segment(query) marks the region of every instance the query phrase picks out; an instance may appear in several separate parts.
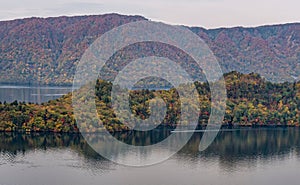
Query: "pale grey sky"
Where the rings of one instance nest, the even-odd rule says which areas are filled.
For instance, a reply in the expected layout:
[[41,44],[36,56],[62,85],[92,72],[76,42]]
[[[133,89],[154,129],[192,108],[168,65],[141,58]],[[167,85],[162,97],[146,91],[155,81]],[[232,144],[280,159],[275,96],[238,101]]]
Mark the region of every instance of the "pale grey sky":
[[0,9],[0,20],[7,20],[28,17],[44,17],[66,15],[77,15],[115,13],[135,15],[141,15],[152,20],[158,21],[162,21],[166,23],[187,25],[192,26],[201,26],[207,28],[243,26],[255,26],[268,24],[272,24],[296,22],[300,22],[300,0],[184,0],[186,1],[178,0],[74,0],[53,0],[49,1],[37,0],[0,0],[1,4]]

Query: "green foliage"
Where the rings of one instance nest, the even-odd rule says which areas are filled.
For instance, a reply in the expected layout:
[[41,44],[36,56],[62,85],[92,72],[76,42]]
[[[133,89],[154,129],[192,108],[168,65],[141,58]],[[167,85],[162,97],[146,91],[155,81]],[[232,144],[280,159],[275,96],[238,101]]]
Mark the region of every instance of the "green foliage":
[[[221,124],[234,124],[243,126],[258,125],[266,126],[271,125],[296,126],[300,126],[300,83],[285,83],[275,84],[266,81],[256,74],[251,74],[245,75],[235,72],[225,75],[226,86],[228,98],[224,120]],[[56,100],[50,101],[42,105],[28,104],[17,102],[0,104],[0,131],[31,131],[40,132],[44,131],[49,132],[78,132],[72,110],[72,106],[71,93]],[[181,103],[186,103],[196,106],[195,101],[189,102],[188,100],[180,99],[176,89],[158,90],[154,91],[144,90],[133,90],[129,92],[129,104],[133,115],[142,119],[147,119],[151,113],[149,106],[150,102],[156,104],[155,97],[161,98],[165,103],[167,107],[167,112],[162,124],[172,126],[179,124],[191,124],[188,122],[180,123]],[[116,116],[111,106],[111,101],[110,92],[112,88],[112,84],[102,80],[98,80],[95,88],[98,116],[108,131],[119,131],[128,130],[128,127],[120,120]],[[211,109],[209,84],[196,82],[195,85],[199,94],[200,109],[198,125],[206,125],[208,121]],[[97,127],[99,126],[96,117],[93,124],[85,123],[81,125],[82,131],[91,132],[98,132],[103,130]]]

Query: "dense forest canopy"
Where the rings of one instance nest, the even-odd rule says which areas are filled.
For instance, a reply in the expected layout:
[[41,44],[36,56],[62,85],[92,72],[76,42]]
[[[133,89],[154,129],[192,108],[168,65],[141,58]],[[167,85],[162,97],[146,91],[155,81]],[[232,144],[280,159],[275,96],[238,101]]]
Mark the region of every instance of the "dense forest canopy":
[[[221,124],[226,125],[251,126],[251,125],[266,126],[300,126],[300,82],[288,83],[272,83],[267,81],[257,74],[253,73],[247,74],[243,74],[236,72],[232,72],[224,75],[225,79],[227,92],[227,98],[225,116]],[[72,107],[72,95],[71,93],[56,100],[52,100],[41,105],[29,103],[15,102],[10,103],[0,102],[0,131],[36,131],[59,132],[79,132],[74,117]],[[173,127],[178,124],[191,124],[186,122],[179,123],[180,117],[180,101],[178,93],[175,88],[165,90],[130,90],[130,107],[133,114],[142,119],[146,119],[151,113],[149,106],[149,102],[155,97],[161,97],[165,102],[167,106],[167,113],[161,124]],[[128,127],[117,118],[111,106],[111,99],[110,95],[112,83],[98,79],[95,87],[96,97],[96,104],[99,117],[107,129],[112,132],[128,130]],[[197,82],[195,84],[199,94],[200,110],[198,124],[204,126],[207,124],[211,109],[209,83]],[[90,132],[97,132],[102,130],[87,123],[81,126],[81,131]],[[188,102],[187,103],[194,104],[194,102]]]
[[[71,85],[77,65],[86,49],[99,37],[112,29],[130,22],[148,20],[140,16],[130,16],[114,14],[106,14],[103,15],[44,18],[31,18],[8,21],[0,21],[0,83],[37,84],[50,84],[61,85],[66,84]],[[218,60],[224,73],[235,71],[247,74],[254,71],[263,76],[269,81],[276,82],[292,81],[300,79],[300,67],[299,63],[300,57],[300,23],[264,26],[252,28],[244,28],[240,27],[230,28],[208,29],[197,27],[186,27],[196,34],[207,44]],[[182,62],[182,54],[162,45],[158,45],[149,47],[138,45],[130,48],[130,52],[121,52],[113,59],[120,65],[127,59],[140,55],[149,56],[150,52],[155,52],[157,56],[167,56],[173,60],[181,56]],[[189,61],[187,64],[192,67],[196,71],[190,70],[195,75],[199,75],[199,71]]]

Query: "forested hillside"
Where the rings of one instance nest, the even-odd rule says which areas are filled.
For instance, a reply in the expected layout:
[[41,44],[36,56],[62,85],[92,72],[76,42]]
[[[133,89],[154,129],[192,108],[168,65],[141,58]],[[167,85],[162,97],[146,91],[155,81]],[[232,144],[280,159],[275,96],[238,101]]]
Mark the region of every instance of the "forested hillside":
[[[93,41],[104,33],[118,26],[135,21],[146,20],[146,18],[139,16],[129,16],[114,14],[109,14],[105,15],[68,17],[44,18],[31,18],[8,21],[0,21],[0,83],[39,84],[52,84],[61,85],[66,84],[71,85],[76,67],[76,65],[84,52]],[[279,82],[299,80],[300,74],[300,23],[291,24],[264,26],[253,28],[245,28],[239,27],[233,28],[207,29],[196,27],[189,28],[203,39],[208,45],[214,53],[219,61],[224,73],[232,71],[236,71],[244,73],[249,73],[253,72],[258,73],[270,81]],[[160,55],[173,59],[177,57],[178,53],[176,50],[171,50],[162,45],[154,47],[152,52],[161,51]],[[120,53],[120,60],[126,60],[130,56]],[[143,49],[141,47],[130,52],[132,53],[140,53]],[[195,75],[200,72],[195,70]]]
[[[265,80],[257,74],[252,73],[247,75],[236,72],[232,72],[225,75],[227,94],[228,98],[224,122],[219,124],[227,125],[246,126],[300,126],[300,82],[288,83],[272,83]],[[59,132],[78,132],[74,118],[72,107],[72,100],[71,93],[59,99],[50,101],[41,105],[14,102],[9,104],[5,102],[0,102],[0,131],[36,131]],[[151,91],[147,90],[136,90],[130,91],[130,104],[133,114],[143,119],[147,118],[151,113],[149,106],[150,100],[157,96],[161,97],[165,102],[167,106],[167,113],[165,118],[162,122],[163,125],[167,125],[173,127],[179,124],[180,112],[180,101],[176,89]],[[110,92],[112,84],[99,79],[96,85],[96,103],[99,117],[110,132],[128,130],[128,129],[115,115],[111,106]],[[200,108],[199,120],[198,125],[206,126],[210,113],[210,92],[208,83],[195,83],[199,94]],[[101,131],[98,128],[88,124],[82,126],[82,131],[91,132]],[[185,102],[193,105],[195,101],[191,102]],[[184,122],[186,125],[191,123]]]

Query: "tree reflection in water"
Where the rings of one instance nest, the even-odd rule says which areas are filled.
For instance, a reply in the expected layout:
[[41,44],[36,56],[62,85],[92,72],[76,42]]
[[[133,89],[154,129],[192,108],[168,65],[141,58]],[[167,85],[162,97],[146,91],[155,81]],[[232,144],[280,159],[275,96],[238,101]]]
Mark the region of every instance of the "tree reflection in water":
[[[276,128],[268,129],[258,128],[256,129],[244,129],[220,132],[217,137],[209,148],[203,152],[199,152],[199,144],[203,133],[195,133],[186,146],[175,155],[176,160],[193,165],[197,164],[202,160],[206,160],[218,161],[223,168],[230,170],[244,164],[247,165],[255,165],[255,161],[259,160],[266,162],[270,162],[275,158],[278,160],[288,158],[292,153],[300,158],[300,128]],[[35,133],[28,134],[6,133],[0,133],[0,148],[1,158],[7,158],[4,160],[12,160],[18,155],[25,155],[29,152],[35,150],[50,150],[54,149],[71,150],[84,158],[88,163],[96,168],[104,168],[103,164],[107,165],[112,164],[98,154],[91,148],[80,134],[57,134]],[[114,137],[128,144],[132,144],[141,146],[156,143],[167,137],[171,133],[165,130],[145,133],[137,132],[133,132],[113,133]]]

